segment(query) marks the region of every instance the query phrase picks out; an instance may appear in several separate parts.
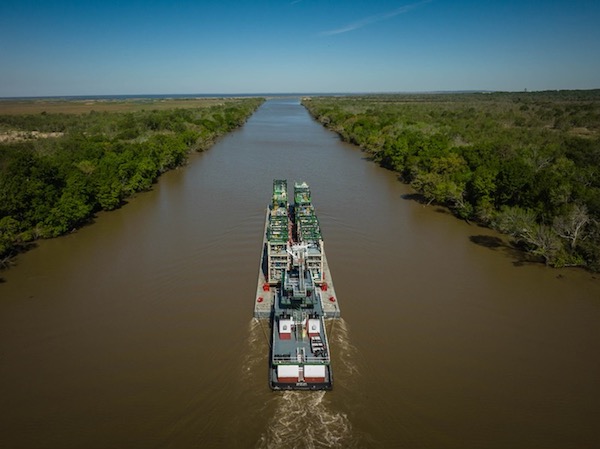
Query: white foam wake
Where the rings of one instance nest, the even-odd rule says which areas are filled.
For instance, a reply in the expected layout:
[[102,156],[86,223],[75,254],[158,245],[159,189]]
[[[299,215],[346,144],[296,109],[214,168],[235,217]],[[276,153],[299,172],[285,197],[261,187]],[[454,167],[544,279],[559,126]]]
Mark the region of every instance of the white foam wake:
[[329,406],[325,391],[288,391],[278,394],[275,412],[266,431],[262,436],[257,447],[262,448],[278,448],[301,449],[324,448],[345,448],[353,446],[352,437],[352,426],[347,416],[343,413],[332,410]]
[[245,375],[251,375],[257,372],[262,368],[266,369],[264,365],[269,346],[269,325],[263,320],[261,320],[254,318],[249,322],[248,343],[247,341],[248,348],[245,352],[244,361],[243,359],[242,365]]
[[[288,391],[281,393],[274,393],[273,402],[274,414],[256,447],[263,449],[272,448],[301,449],[328,448],[350,448],[357,447],[358,443],[353,431],[351,422],[346,413],[337,409],[331,402],[331,394],[324,391]],[[328,333],[331,349],[334,356],[334,389],[351,389],[355,378],[359,373],[355,361],[356,349],[350,342],[348,326],[343,319],[328,321]]]
[[334,378],[337,384],[341,384],[346,388],[351,389],[359,373],[357,361],[358,354],[355,346],[351,343],[349,327],[343,318],[342,319],[332,320],[327,332],[329,336],[334,364]]

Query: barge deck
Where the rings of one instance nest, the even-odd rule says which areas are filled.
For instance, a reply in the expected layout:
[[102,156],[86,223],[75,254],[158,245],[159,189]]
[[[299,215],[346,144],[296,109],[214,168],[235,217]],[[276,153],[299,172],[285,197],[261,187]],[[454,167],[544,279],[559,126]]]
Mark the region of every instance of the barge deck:
[[341,314],[325,252],[319,224],[311,198],[310,189],[306,183],[294,183],[294,205],[287,203],[287,180],[274,180],[272,201],[266,211],[262,250],[254,306],[254,318],[269,320],[271,329],[269,381],[273,390],[331,390],[333,383],[329,343],[324,320],[340,318]]

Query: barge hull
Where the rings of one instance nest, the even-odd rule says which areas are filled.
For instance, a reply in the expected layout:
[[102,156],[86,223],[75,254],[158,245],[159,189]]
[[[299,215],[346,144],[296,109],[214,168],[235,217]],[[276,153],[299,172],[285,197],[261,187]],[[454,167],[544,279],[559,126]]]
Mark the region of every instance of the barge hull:
[[266,211],[263,240],[254,307],[254,318],[259,319],[268,319],[271,327],[269,377],[269,387],[274,390],[331,390],[333,386],[330,349],[325,323],[330,319],[337,319],[341,315],[325,251],[319,223],[312,201],[309,186],[304,183],[294,185],[294,206],[287,202],[287,180],[274,180],[272,201]]
[[271,380],[270,384],[270,388],[275,391],[294,390],[306,390],[308,391],[325,390],[329,391],[332,390],[332,382],[312,383],[304,382],[288,383],[282,382],[278,382]]

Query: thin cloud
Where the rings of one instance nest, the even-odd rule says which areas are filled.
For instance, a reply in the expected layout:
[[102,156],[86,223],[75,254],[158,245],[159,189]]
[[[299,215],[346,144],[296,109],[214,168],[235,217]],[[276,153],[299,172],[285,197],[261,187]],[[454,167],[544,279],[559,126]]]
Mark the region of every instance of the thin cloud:
[[392,18],[396,16],[407,12],[432,1],[433,0],[425,0],[420,2],[400,7],[392,11],[367,17],[340,28],[322,32],[319,34],[327,36],[341,34],[359,29],[371,24]]

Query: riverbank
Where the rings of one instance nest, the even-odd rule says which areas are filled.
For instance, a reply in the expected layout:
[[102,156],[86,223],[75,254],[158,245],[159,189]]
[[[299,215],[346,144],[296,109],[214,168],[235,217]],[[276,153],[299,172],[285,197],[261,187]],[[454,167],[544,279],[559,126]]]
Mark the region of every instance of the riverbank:
[[495,229],[512,236],[515,246],[553,267],[578,266],[600,271],[600,116],[600,90],[522,93],[385,95],[305,98],[302,103],[321,124],[338,133],[344,141],[360,146],[375,162],[398,173],[400,179],[420,193],[427,204],[435,203],[446,206],[457,216]]
[[87,222],[98,211],[118,208],[137,192],[149,189],[161,174],[185,163],[189,151],[203,151],[212,146],[219,137],[241,126],[264,100],[256,98],[209,99],[154,99],[78,101],[54,100],[36,100],[0,101],[0,240],[0,269],[9,266],[11,258],[28,247],[38,238],[54,237],[71,232]]

